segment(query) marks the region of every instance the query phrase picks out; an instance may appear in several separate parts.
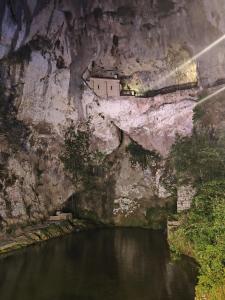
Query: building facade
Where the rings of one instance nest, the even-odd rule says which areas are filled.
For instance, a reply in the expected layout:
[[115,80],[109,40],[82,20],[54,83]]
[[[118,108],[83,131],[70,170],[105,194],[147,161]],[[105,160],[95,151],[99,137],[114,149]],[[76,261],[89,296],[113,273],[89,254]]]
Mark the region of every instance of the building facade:
[[111,97],[119,97],[120,95],[120,81],[119,79],[111,78],[105,78],[91,77],[90,80],[90,86],[93,90],[97,96],[106,98]]

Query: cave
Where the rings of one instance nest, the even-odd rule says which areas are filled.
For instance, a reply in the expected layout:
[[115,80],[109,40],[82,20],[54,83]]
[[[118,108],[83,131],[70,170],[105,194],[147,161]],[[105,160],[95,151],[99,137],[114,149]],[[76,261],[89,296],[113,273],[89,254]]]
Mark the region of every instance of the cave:
[[[0,300],[48,299],[117,300],[123,299],[136,300],[224,300],[225,234],[224,226],[225,206],[225,24],[225,0],[15,0],[0,0]],[[179,255],[181,260],[173,260]]]
[[74,219],[75,218],[79,218],[79,216],[78,201],[79,197],[78,194],[74,193],[65,201],[65,202],[63,206],[61,211],[64,213],[72,213]]

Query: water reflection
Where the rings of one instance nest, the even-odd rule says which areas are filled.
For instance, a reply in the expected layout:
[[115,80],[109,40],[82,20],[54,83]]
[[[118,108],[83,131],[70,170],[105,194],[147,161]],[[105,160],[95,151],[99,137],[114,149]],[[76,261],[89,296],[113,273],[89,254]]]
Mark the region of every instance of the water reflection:
[[161,233],[138,229],[117,229],[115,230],[104,230],[81,233],[69,236],[27,249],[13,256],[0,260],[0,299],[9,300],[74,300],[95,300],[99,299],[110,300],[140,300],[194,300],[195,269],[193,264],[185,260],[178,263],[170,262],[165,238]]

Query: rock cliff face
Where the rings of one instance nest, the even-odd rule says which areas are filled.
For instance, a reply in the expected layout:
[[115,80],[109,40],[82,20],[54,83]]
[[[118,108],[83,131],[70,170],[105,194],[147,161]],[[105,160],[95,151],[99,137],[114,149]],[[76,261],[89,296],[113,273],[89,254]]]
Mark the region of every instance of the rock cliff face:
[[[127,216],[138,217],[146,224],[146,209],[156,206],[163,206],[170,200],[170,194],[161,183],[164,166],[163,158],[167,156],[177,134],[190,136],[192,129],[192,116],[199,88],[207,88],[224,80],[225,54],[225,42],[222,42],[198,59],[181,69],[172,70],[212,43],[225,33],[225,4],[223,0],[193,0],[189,1],[165,0],[115,0],[111,1],[95,0],[48,0],[10,1],[2,0],[0,4],[0,155],[0,226],[5,229],[16,224],[24,225],[42,220],[59,208],[63,207],[69,197],[77,192],[60,159],[60,154],[63,148],[65,131],[72,124],[76,125],[90,118],[94,146],[107,155],[115,155],[117,166],[114,171],[113,192],[109,198],[103,196],[93,200],[84,201],[84,208],[95,210],[99,216],[122,225]],[[121,77],[123,88],[128,88],[136,91],[139,96],[154,90],[175,85],[196,83],[198,87],[150,98],[121,97],[117,99],[98,99],[81,79],[90,75],[108,76],[113,70]],[[140,166],[132,167],[120,136],[126,136],[125,144],[131,139],[151,151],[155,151],[161,155],[161,162],[156,168],[143,170]]]

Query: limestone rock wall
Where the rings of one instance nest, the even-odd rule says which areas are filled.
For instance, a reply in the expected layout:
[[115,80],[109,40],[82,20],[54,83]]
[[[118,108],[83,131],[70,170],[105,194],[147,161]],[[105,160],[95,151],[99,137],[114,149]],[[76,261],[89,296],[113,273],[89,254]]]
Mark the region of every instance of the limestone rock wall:
[[[153,89],[184,83],[198,82],[199,86],[207,87],[224,78],[225,52],[225,42],[221,43],[197,60],[181,70],[177,70],[168,76],[172,70],[222,36],[225,30],[224,16],[225,12],[224,0],[195,0],[189,1],[165,0],[115,0],[111,1],[95,0],[74,1],[70,0],[38,0],[11,1],[1,0],[0,5],[0,191],[0,226],[5,228],[13,224],[33,222],[43,219],[62,206],[66,200],[75,190],[69,175],[65,171],[59,157],[63,147],[63,140],[65,131],[71,123],[76,125],[81,121],[91,117],[91,124],[93,132],[93,144],[107,155],[117,152],[121,143],[121,132],[126,134],[132,139],[147,149],[157,151],[165,158],[168,153],[177,133],[184,135],[192,134],[192,112],[197,96],[197,90],[191,90],[150,98],[96,99],[89,89],[83,87],[82,77],[84,73],[102,75],[106,75],[109,70],[115,70],[123,79],[123,85],[142,93]],[[139,169],[133,170],[125,153],[116,174],[115,195],[114,202],[107,206],[111,210],[109,215],[128,207],[129,212],[135,207],[137,214],[144,215],[146,207],[151,206],[153,198],[167,199],[166,193],[159,181],[160,176],[153,175],[150,170],[144,172]]]
[[[179,91],[171,94],[161,95],[151,98],[126,97],[103,99],[99,99],[96,101],[95,96],[88,88],[83,95],[83,106],[86,113],[86,118],[91,117],[94,130],[94,135],[102,140],[109,140],[113,135],[113,128],[109,135],[109,130],[113,127],[108,124],[113,124],[132,138],[146,149],[151,150],[155,150],[163,156],[167,155],[171,146],[175,140],[176,134],[183,136],[191,135],[192,129],[192,125],[193,109],[198,98],[198,89],[194,89],[185,91]],[[103,132],[102,128],[108,128],[108,130]],[[114,147],[118,145],[116,139]],[[114,149],[108,149],[109,152]]]

